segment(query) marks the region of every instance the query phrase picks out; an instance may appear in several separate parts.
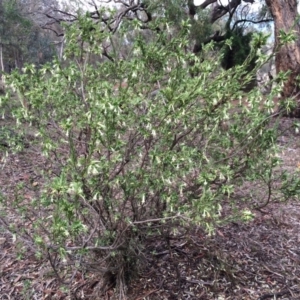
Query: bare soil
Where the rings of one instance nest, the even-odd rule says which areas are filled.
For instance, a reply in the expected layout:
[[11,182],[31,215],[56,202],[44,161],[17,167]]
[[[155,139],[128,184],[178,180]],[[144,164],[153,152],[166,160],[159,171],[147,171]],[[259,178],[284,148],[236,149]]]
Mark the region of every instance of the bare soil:
[[[251,222],[245,223],[238,220],[217,228],[215,235],[209,236],[200,228],[195,228],[183,237],[175,237],[168,242],[162,239],[149,240],[146,246],[148,255],[145,259],[145,267],[128,285],[128,299],[136,300],[207,299],[225,300],[236,299],[252,300],[277,299],[287,300],[300,299],[300,203],[295,199],[291,199],[287,202],[273,201],[260,211],[254,211],[255,217]],[[115,299],[116,292],[113,284],[105,290],[99,288],[103,279],[101,275],[90,272],[80,273],[76,271],[73,275],[68,286],[57,277],[47,259],[38,259],[31,248],[18,243],[17,239],[5,230],[6,225],[15,224],[21,226],[20,216],[6,215],[6,224],[0,223],[0,299]],[[41,154],[37,155],[34,146],[29,145],[24,151],[5,157],[5,152],[0,152],[2,161],[0,171],[0,183],[1,191],[6,200],[16,197],[15,187],[22,183],[26,188],[25,196],[29,199],[35,196],[43,180],[40,169],[51,168]],[[280,122],[281,129],[287,129],[278,140],[280,155],[283,161],[283,168],[289,172],[298,172],[300,164],[300,142],[299,135],[289,128],[293,120],[284,118]]]

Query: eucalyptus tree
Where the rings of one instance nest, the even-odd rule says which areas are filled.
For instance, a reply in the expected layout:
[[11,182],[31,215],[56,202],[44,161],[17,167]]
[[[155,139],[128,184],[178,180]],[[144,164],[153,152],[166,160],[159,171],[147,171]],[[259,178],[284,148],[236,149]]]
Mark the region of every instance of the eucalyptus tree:
[[[275,44],[277,51],[275,62],[277,72],[289,72],[283,91],[283,96],[288,97],[292,96],[299,97],[300,89],[298,78],[300,74],[300,30],[298,10],[297,8],[298,2],[297,0],[266,0],[266,3],[274,19],[274,25]],[[299,104],[293,114],[299,117],[300,115]],[[293,34],[292,38],[287,35],[291,32]]]
[[[277,74],[287,74],[282,93],[283,99],[291,97],[296,99],[299,97],[300,89],[298,78],[300,74],[300,29],[298,13],[298,0],[262,0],[258,2],[262,5],[258,9],[257,7],[255,14],[259,17],[266,17],[255,21],[258,23],[271,20],[274,22],[275,56],[275,62]],[[240,0],[197,0],[199,1],[189,2],[192,8],[196,4],[203,9],[213,4],[214,6],[211,16],[211,21],[213,22],[221,16],[228,15],[232,15],[243,2]],[[299,105],[296,105],[292,113],[293,116],[300,116]],[[253,3],[253,0],[242,0],[245,2]],[[246,19],[242,21],[251,21]]]

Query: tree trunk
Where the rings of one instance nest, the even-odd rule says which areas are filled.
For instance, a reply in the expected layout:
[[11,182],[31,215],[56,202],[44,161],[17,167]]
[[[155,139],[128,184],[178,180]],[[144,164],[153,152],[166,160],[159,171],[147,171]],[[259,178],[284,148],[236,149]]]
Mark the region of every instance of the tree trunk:
[[[5,83],[4,76],[3,74],[5,70],[4,66],[3,55],[3,46],[1,42],[1,39],[0,42],[0,71],[1,69],[0,74],[0,80],[3,84]],[[1,91],[3,90],[0,87]]]
[[[291,72],[288,79],[284,85],[282,95],[284,98],[294,96],[298,99],[300,98],[300,89],[299,84],[297,84],[296,78],[300,73],[300,27],[297,21],[297,0],[265,0],[274,18],[275,32],[275,46],[278,52],[275,57],[275,64],[277,73],[281,71],[285,72],[289,71]],[[279,36],[281,30],[287,33],[293,31],[296,37],[296,41],[282,46],[279,46],[281,42]],[[300,111],[299,108],[292,114],[295,115],[300,116]]]

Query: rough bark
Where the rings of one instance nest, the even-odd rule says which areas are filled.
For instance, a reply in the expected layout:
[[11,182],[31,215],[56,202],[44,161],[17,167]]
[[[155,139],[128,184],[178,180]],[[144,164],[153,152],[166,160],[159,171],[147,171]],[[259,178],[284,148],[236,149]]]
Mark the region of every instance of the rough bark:
[[[275,64],[277,73],[281,71],[285,72],[290,71],[291,72],[286,83],[284,85],[282,96],[285,97],[295,96],[300,100],[300,88],[296,81],[296,77],[300,74],[300,27],[297,21],[297,0],[265,0],[271,12],[274,19],[275,31],[275,46],[278,52],[275,57]],[[295,42],[280,46],[281,42],[279,35],[281,30],[287,33],[293,31],[296,37]],[[299,116],[300,111],[297,108],[297,112],[293,113]]]

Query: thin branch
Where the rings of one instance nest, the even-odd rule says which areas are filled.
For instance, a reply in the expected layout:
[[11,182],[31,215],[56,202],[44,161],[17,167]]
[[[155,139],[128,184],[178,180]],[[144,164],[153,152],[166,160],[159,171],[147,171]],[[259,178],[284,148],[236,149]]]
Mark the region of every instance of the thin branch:
[[271,19],[264,19],[256,21],[254,20],[245,19],[242,19],[235,21],[234,26],[233,24],[232,30],[240,23],[247,23],[245,22],[254,24],[265,23],[272,22],[275,20]]
[[181,218],[179,219],[184,219],[190,221],[188,218],[182,215],[178,214],[179,215],[174,215],[176,216],[162,218],[150,219],[142,221],[135,221],[130,223],[134,225],[141,224],[157,222],[160,222],[168,220],[176,219]]
[[54,32],[57,37],[61,37],[65,35],[64,34],[63,32],[61,33],[57,33],[59,32],[54,29],[50,27],[48,27],[45,25],[44,25],[40,27],[43,29],[48,30],[49,30],[53,32]]

